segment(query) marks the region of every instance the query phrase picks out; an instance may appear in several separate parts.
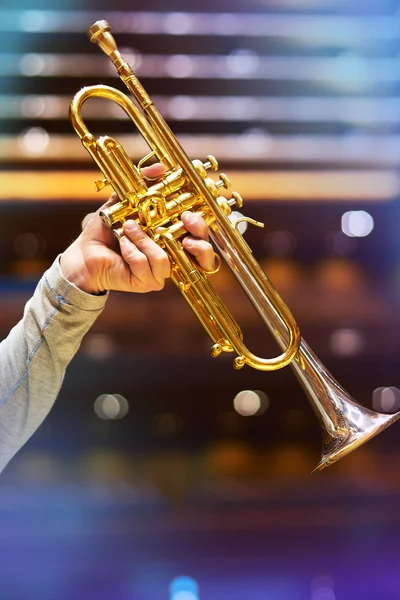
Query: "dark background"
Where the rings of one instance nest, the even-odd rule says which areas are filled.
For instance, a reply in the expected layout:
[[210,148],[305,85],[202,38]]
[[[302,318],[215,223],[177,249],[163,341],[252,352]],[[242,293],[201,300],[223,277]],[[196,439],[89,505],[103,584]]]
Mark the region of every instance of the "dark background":
[[[305,339],[338,380],[362,405],[393,413],[400,408],[399,353],[399,77],[399,5],[393,1],[236,0],[231,3],[141,2],[36,4],[3,0],[0,16],[0,287],[0,328],[3,339],[18,320],[41,274],[79,233],[83,217],[104,202],[93,194],[92,179],[99,176],[68,121],[68,102],[82,86],[104,83],[123,89],[104,56],[84,35],[93,21],[104,18],[110,21],[119,46],[134,57],[141,81],[193,158],[214,154],[245,200],[243,213],[265,223],[265,229],[249,228],[244,237],[296,317]],[[214,360],[209,357],[210,342],[171,282],[164,291],[139,297],[114,293],[69,368],[59,397],[48,419],[3,473],[0,494],[0,594],[3,599],[196,600],[391,600],[399,597],[399,431],[396,425],[323,473],[310,475],[319,458],[321,439],[318,421],[289,368],[268,375],[249,369],[233,371],[230,355]],[[277,349],[225,269],[212,280],[244,329],[247,345],[270,357]],[[134,127],[104,103],[84,110],[90,131],[117,136],[140,158]],[[366,237],[348,237],[340,230],[343,213],[364,210],[373,218],[374,228]],[[123,418],[102,420],[94,411],[95,400],[103,394],[121,394],[130,409]],[[241,390],[258,390],[265,393],[263,414],[245,417],[236,412],[232,401]],[[169,592],[170,582],[182,574],[195,579],[199,587],[175,592]]]

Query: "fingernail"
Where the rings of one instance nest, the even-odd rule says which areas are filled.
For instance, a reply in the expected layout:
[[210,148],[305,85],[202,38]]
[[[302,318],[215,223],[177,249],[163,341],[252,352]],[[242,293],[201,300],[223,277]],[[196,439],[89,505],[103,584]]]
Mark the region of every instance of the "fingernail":
[[193,248],[194,244],[193,240],[189,238],[185,238],[185,245],[186,249],[190,249]]
[[139,227],[135,221],[131,219],[128,219],[124,224],[124,230],[126,230],[128,232],[132,232],[132,233],[138,230],[138,226]]
[[193,213],[189,211],[186,211],[182,213],[182,217],[186,220],[188,221],[192,221],[194,217]]

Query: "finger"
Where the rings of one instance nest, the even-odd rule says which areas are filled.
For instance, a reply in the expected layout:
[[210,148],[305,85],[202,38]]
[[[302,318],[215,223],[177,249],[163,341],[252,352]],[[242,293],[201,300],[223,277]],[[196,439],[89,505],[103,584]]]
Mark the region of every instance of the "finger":
[[190,236],[186,236],[182,241],[183,246],[191,255],[195,257],[201,268],[207,271],[213,271],[215,268],[215,256],[213,248],[210,243],[202,239],[194,238]]
[[86,220],[88,216],[89,217],[96,216],[100,218],[100,212],[101,212],[105,209],[109,208],[113,205],[117,203],[119,199],[118,195],[114,192],[110,197],[103,205],[99,207],[95,213],[91,213],[85,217],[84,221],[82,223],[82,228],[88,223],[90,219]]
[[113,193],[107,202],[104,203],[96,212],[86,215],[81,223],[83,231],[93,239],[95,239],[104,243],[110,247],[114,245],[116,241],[111,229],[107,226],[104,223],[100,216],[100,212],[110,207],[114,204],[119,201],[117,194]]
[[181,219],[186,229],[195,237],[200,238],[204,240],[208,240],[209,236],[208,231],[208,227],[204,220],[198,215],[189,211],[186,211],[181,214]]
[[142,173],[147,177],[152,178],[150,179],[161,177],[164,173],[166,169],[166,167],[161,163],[156,163],[154,164],[149,166],[142,169]]
[[164,283],[165,279],[170,276],[170,263],[167,255],[141,228],[134,220],[127,220],[123,226],[125,234],[129,239],[147,259],[152,277],[159,283]]
[[81,226],[82,230],[85,229],[85,228],[89,222],[95,214],[93,211],[92,213],[88,213],[83,219],[81,223]]
[[99,212],[102,210],[111,206],[120,200],[116,192],[114,192],[106,202],[99,208],[97,212]]
[[135,288],[135,291],[144,292],[160,289],[164,286],[162,282],[158,283],[154,278],[151,272],[150,266],[147,258],[127,236],[122,236],[119,241],[122,258],[124,259],[127,268],[130,272],[131,286]]

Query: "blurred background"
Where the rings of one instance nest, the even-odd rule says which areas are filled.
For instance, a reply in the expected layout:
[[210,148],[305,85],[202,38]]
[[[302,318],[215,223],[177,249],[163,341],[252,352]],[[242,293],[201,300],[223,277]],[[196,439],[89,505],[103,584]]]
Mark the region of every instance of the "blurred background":
[[[306,340],[337,379],[362,405],[387,413],[400,409],[399,340],[400,273],[399,138],[400,111],[399,4],[394,0],[209,0],[197,5],[179,0],[143,2],[67,1],[2,0],[0,15],[0,329],[2,339],[19,319],[40,275],[80,232],[82,219],[107,199],[107,190],[97,194],[92,181],[101,177],[67,119],[69,101],[82,86],[103,83],[124,89],[107,58],[86,39],[86,30],[97,19],[108,19],[121,49],[192,159],[214,154],[246,202],[242,213],[265,223],[264,230],[251,227],[244,234],[254,253],[296,316]],[[269,374],[232,368],[231,357],[209,358],[210,341],[172,283],[161,292],[142,296],[111,294],[105,311],[85,339],[69,369],[57,403],[42,427],[2,474],[0,492],[0,597],[8,600],[377,600],[399,598],[400,425],[395,426],[323,473],[310,475],[320,458],[321,429],[290,368]],[[271,356],[277,349],[228,272],[224,270],[212,279],[244,330],[249,346]],[[92,133],[115,135],[136,161],[146,152],[132,124],[112,103],[87,102],[83,115]]]

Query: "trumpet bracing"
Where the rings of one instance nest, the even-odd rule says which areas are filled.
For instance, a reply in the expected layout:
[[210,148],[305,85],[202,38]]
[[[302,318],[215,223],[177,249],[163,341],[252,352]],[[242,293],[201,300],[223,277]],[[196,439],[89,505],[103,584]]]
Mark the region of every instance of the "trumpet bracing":
[[[245,365],[264,371],[274,370],[291,365],[321,424],[323,439],[322,457],[315,470],[322,470],[377,434],[399,418],[400,412],[391,415],[378,413],[360,406],[337,382],[321,363],[302,338],[295,319],[253,256],[251,250],[238,229],[239,222],[244,220],[259,227],[263,225],[245,216],[232,223],[229,217],[234,206],[241,207],[243,202],[239,194],[233,191],[228,199],[220,194],[220,188],[229,188],[230,183],[226,174],[221,174],[216,182],[207,172],[219,170],[216,159],[210,155],[205,162],[190,159],[181,146],[129,65],[120,54],[107,21],[98,21],[87,31],[91,42],[96,43],[110,59],[134,100],[113,87],[102,85],[86,87],[76,94],[70,105],[71,122],[82,143],[102,172],[104,179],[96,182],[97,189],[110,184],[120,200],[100,213],[104,223],[111,228],[117,238],[121,237],[123,223],[128,218],[134,218],[147,234],[167,252],[171,263],[171,278],[189,304],[212,341],[211,356],[216,358],[223,352],[235,352],[234,369],[240,369]],[[227,309],[209,281],[209,276],[217,271],[221,263],[221,257],[227,263],[255,309],[281,349],[281,355],[271,358],[258,357],[245,345],[240,327]],[[135,165],[117,140],[106,135],[96,139],[86,127],[81,115],[83,102],[93,97],[102,97],[115,102],[126,112],[149,145],[150,153]],[[187,234],[179,217],[186,209],[199,214],[209,226],[211,238],[217,250],[218,266],[213,272],[204,272],[182,247],[181,239]],[[165,165],[165,174],[154,182],[143,174],[142,168],[152,158]]]

